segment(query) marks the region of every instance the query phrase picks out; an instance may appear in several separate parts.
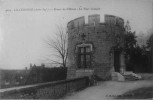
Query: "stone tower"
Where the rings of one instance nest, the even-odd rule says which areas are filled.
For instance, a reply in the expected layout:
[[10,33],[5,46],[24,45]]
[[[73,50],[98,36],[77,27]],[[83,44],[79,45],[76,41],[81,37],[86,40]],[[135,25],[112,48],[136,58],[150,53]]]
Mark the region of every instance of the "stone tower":
[[96,14],[97,15],[89,15],[88,18],[88,24],[85,24],[85,19],[84,17],[80,17],[75,19],[71,21],[67,24],[68,30],[68,68],[67,77],[68,79],[77,77],[88,76],[93,74],[93,73],[99,77],[106,80],[107,79],[111,78],[111,72],[121,72],[125,69],[124,58],[124,54],[123,50],[124,44],[124,36],[125,32],[124,25],[124,21],[122,18],[111,15],[105,15],[104,18],[104,23],[100,23],[100,15]]

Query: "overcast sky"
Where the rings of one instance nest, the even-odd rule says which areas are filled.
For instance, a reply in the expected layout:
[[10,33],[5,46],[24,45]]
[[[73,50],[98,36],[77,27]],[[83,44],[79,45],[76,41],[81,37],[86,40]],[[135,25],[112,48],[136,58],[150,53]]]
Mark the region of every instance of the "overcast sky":
[[[81,16],[85,16],[87,18],[88,15],[95,14],[101,14],[101,21],[103,21],[104,14],[109,14],[121,17],[125,20],[129,20],[133,31],[137,31],[137,34],[144,33],[146,36],[148,31],[152,28],[152,22],[153,24],[152,17],[153,13],[152,4],[152,0],[0,0],[0,10],[1,8],[0,15],[0,68],[11,69],[22,69],[29,66],[30,63],[34,64],[39,65],[44,62],[45,57],[49,54],[50,50],[46,46],[44,42],[48,35],[53,36],[56,31],[56,25],[61,23],[61,22],[65,24],[71,20]],[[50,10],[55,8],[57,9],[70,8],[82,8],[82,10],[62,10],[58,11]],[[91,8],[97,8],[97,10],[91,10]],[[84,8],[89,8],[89,10],[84,10]]]

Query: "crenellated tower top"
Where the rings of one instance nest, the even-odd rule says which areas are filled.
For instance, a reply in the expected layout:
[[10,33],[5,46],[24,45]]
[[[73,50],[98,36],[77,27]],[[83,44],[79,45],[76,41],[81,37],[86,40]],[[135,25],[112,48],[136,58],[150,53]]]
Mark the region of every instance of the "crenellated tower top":
[[[124,27],[124,20],[122,18],[112,15],[105,15],[104,18],[104,22],[102,22],[104,23],[100,22],[100,15],[99,14],[95,14],[93,15],[89,15],[88,18],[88,24],[85,25],[92,26],[97,26],[101,24],[116,25],[121,26],[119,27]],[[70,21],[67,25],[68,29],[71,29],[69,30],[76,28],[83,27],[85,24],[85,17],[83,16],[81,17],[80,17]]]

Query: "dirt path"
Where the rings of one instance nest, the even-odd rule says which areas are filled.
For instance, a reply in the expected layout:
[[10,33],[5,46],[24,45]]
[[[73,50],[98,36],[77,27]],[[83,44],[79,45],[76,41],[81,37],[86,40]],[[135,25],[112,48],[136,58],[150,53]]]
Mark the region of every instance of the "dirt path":
[[70,99],[70,100],[74,99],[85,100],[96,100],[111,99],[115,97],[116,96],[123,94],[128,91],[137,89],[143,87],[148,87],[153,86],[153,80],[138,80],[140,81],[135,81],[121,82],[109,81],[105,82],[101,82],[96,85],[97,86],[90,87],[86,89],[79,92],[74,93],[70,96],[65,97],[65,99]]

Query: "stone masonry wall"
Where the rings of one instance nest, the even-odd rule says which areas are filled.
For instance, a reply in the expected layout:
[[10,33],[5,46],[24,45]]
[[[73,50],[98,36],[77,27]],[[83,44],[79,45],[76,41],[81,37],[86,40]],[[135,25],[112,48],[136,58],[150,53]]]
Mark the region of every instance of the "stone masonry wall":
[[[85,43],[86,44],[91,44],[93,45],[92,58],[92,69],[93,69],[95,74],[104,79],[106,79],[110,74],[112,70],[113,72],[113,63],[111,59],[113,59],[110,55],[111,49],[116,46],[122,47],[123,45],[124,39],[124,21],[122,18],[111,15],[105,15],[105,21],[104,23],[100,23],[100,15],[96,14],[97,15],[89,15],[88,18],[88,24],[85,24],[85,19],[84,17],[80,17],[69,22],[67,26],[68,28],[68,64],[69,70],[73,70],[73,73],[72,71],[68,71],[67,76],[68,79],[74,72],[73,77],[75,77],[76,70],[78,70],[77,63],[77,57],[76,46],[79,44]],[[84,40],[82,39],[82,35],[85,35]]]

